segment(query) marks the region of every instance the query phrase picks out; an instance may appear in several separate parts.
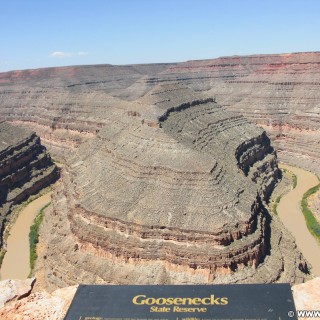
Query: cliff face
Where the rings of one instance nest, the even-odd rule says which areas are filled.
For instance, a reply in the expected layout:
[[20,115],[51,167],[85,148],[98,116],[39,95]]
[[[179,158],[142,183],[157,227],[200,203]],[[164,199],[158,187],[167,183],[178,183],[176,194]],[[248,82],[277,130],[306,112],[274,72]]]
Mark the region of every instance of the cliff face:
[[271,222],[262,200],[268,196],[267,180],[271,186],[277,181],[278,175],[276,156],[264,131],[251,124],[243,117],[234,117],[211,99],[181,86],[164,85],[154,89],[130,110],[118,110],[119,114],[108,113],[114,121],[100,130],[96,137],[81,145],[72,156],[68,158],[62,172],[62,178],[54,195],[52,212],[44,218],[42,233],[46,249],[36,271],[45,274],[46,287],[51,289],[81,282],[98,283],[196,283],[263,282],[283,281],[298,282],[303,280],[306,264],[289,235],[282,231],[278,219]]
[[197,91],[208,91],[210,96],[215,98],[217,103],[226,107],[235,115],[242,115],[265,129],[278,153],[279,159],[303,167],[320,174],[319,151],[319,125],[320,111],[319,107],[320,59],[320,52],[276,55],[237,56],[199,61],[191,61],[175,64],[166,64],[113,66],[109,65],[55,68],[9,72],[0,74],[0,110],[2,119],[23,124],[35,130],[50,149],[58,155],[66,148],[73,148],[94,135],[105,123],[105,108],[122,108],[124,101],[134,101],[143,96],[157,84],[179,83]]
[[[118,66],[107,65],[57,68],[17,71],[9,72],[0,74],[0,119],[8,121],[20,126],[24,126],[33,130],[41,137],[42,141],[53,155],[61,160],[65,154],[76,148],[83,142],[95,136],[97,131],[108,123],[108,116],[105,110],[126,108],[128,103],[117,98],[118,94],[125,89],[129,92],[125,96],[132,98],[141,93],[141,89],[136,93],[135,84],[148,75],[152,77],[169,67],[169,64],[152,65]],[[143,92],[148,89],[144,86]]]
[[[276,217],[271,218],[264,205],[278,178],[276,149],[282,159],[318,172],[319,168],[319,122],[318,93],[320,53],[235,57],[175,64],[123,66],[95,66],[43,69],[0,74],[0,104],[1,118],[17,124],[33,128],[55,155],[66,160],[62,176],[53,198],[52,213],[45,218],[42,232],[45,240],[45,249],[37,267],[44,275],[46,286],[51,289],[81,282],[96,283],[202,283],[302,281],[307,268],[290,235],[286,233]],[[264,128],[258,128],[248,121],[257,123]]]
[[320,52],[277,55],[238,56],[174,64],[165,64],[122,66],[103,65],[99,66],[71,67],[19,71],[0,74],[0,107],[2,119],[23,123],[37,132],[48,146],[52,146],[54,151],[59,152],[66,147],[75,147],[82,141],[94,135],[105,123],[103,110],[107,107],[121,105],[124,101],[133,101],[144,95],[157,84],[177,82],[198,91],[209,91],[211,97],[215,97],[218,103],[226,107],[234,114],[241,114],[266,130],[278,152],[280,159],[319,173],[319,123],[320,111],[318,101],[320,97],[318,87],[320,83]]
[[192,61],[176,65],[168,69],[166,75],[170,81],[180,81],[197,90],[208,90],[218,103],[224,106],[234,114],[241,114],[266,130],[278,152],[279,159],[302,167],[320,173],[319,153],[320,127],[320,111],[319,102],[320,94],[318,89],[320,82],[320,53],[315,51],[310,53],[301,53],[277,55],[235,56],[203,61]]
[[4,122],[0,122],[0,138],[1,140],[0,155],[0,237],[1,235],[0,245],[2,245],[2,235],[7,222],[10,221],[10,214],[14,205],[18,204],[27,199],[31,195],[36,193],[44,187],[55,181],[58,177],[58,171],[45,149],[40,143],[40,139],[35,133],[16,127]]

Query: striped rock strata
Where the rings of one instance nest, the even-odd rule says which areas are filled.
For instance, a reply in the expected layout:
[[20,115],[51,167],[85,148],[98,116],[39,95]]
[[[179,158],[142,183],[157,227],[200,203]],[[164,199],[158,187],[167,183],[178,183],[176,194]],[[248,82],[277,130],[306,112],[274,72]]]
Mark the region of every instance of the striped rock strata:
[[286,233],[276,217],[271,218],[264,205],[278,177],[276,156],[265,131],[254,127],[247,119],[262,125],[271,137],[282,159],[315,171],[319,169],[319,118],[317,85],[319,76],[320,53],[237,57],[172,64],[121,66],[87,66],[18,71],[0,74],[0,102],[1,118],[34,129],[55,156],[66,161],[61,180],[54,196],[52,215],[46,217],[42,232],[46,242],[46,248],[38,267],[45,276],[47,287],[53,288],[81,282],[136,283],[190,283],[302,281],[307,268],[290,235]]
[[156,88],[142,99],[135,109],[118,111],[117,116],[109,112],[113,122],[101,129],[94,138],[80,145],[74,154],[68,158],[62,172],[62,177],[53,199],[52,212],[43,219],[42,235],[46,248],[36,269],[45,275],[45,286],[49,290],[78,283],[214,283],[248,282],[303,281],[307,267],[305,261],[297,250],[291,236],[281,230],[282,226],[276,218],[272,220],[264,206],[264,201],[278,179],[277,157],[264,131],[256,127],[240,116],[235,117],[211,99],[180,86],[164,85]]
[[109,65],[54,68],[8,72],[0,74],[0,103],[1,119],[23,124],[35,130],[50,149],[60,155],[65,148],[73,148],[94,135],[106,122],[105,110],[109,108],[125,108],[126,102],[138,100],[158,84],[179,83],[196,91],[207,92],[235,115],[242,115],[264,128],[272,140],[281,160],[320,173],[319,153],[320,127],[319,91],[320,77],[320,52],[315,52],[271,55],[236,56],[171,64],[156,64],[115,66]]
[[128,103],[116,97],[124,88],[130,92],[126,95],[132,100],[136,95],[141,93],[141,85],[139,91],[135,91],[135,82],[148,76],[152,77],[167,68],[171,64],[156,64],[154,65],[114,66],[110,65],[51,68],[0,73],[0,119],[8,121],[20,126],[24,126],[33,130],[41,137],[42,141],[54,157],[60,160],[67,154],[85,141],[95,136],[98,131],[111,120],[105,110],[115,109],[113,113],[116,113],[118,109],[127,108]]
[[299,53],[271,55],[236,56],[200,61],[190,61],[173,66],[167,70],[166,75],[162,74],[161,80],[165,78],[171,81],[178,81],[196,90],[209,91],[219,104],[223,105],[235,115],[239,114],[243,115],[266,130],[278,152],[279,159],[315,172],[320,175],[320,162],[319,158],[320,150],[320,109],[319,102],[320,94],[318,89],[320,84],[320,52],[310,52],[308,53]]
[[27,199],[30,195],[35,194],[48,185],[57,180],[59,174],[56,167],[53,163],[45,148],[40,144],[40,139],[35,133],[16,127],[2,121],[0,124],[0,216],[0,247],[2,246],[4,229],[11,218],[11,214],[14,206]]

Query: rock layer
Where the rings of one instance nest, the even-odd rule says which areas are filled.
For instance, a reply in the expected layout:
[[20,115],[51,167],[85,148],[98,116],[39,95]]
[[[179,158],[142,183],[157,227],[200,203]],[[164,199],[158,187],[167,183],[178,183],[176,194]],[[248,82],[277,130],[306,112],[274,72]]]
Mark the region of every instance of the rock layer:
[[296,285],[292,287],[293,295],[297,311],[298,310],[315,310],[319,312],[320,308],[320,296],[319,289],[318,289],[320,285],[320,279],[319,277],[311,280],[307,282],[302,284]]
[[105,110],[109,107],[122,108],[124,101],[134,101],[142,97],[158,84],[169,83],[179,83],[198,91],[208,91],[220,105],[227,107],[234,115],[241,114],[265,129],[270,136],[281,160],[320,173],[319,152],[319,134],[320,111],[319,107],[320,59],[320,52],[272,55],[234,56],[208,60],[191,61],[175,64],[164,64],[115,66],[107,65],[54,68],[8,72],[0,74],[0,101],[1,119],[23,123],[36,131],[52,150],[59,155],[67,147],[74,147],[91,136],[105,124]]
[[[271,217],[264,206],[278,178],[277,157],[268,137],[269,132],[282,159],[315,170],[319,169],[319,115],[316,86],[318,82],[320,53],[238,57],[162,65],[112,66],[94,66],[59,68],[13,72],[0,75],[0,95],[1,117],[9,121],[34,128],[56,156],[65,160],[62,178],[55,192],[51,214],[45,218],[42,232],[46,247],[37,268],[44,273],[47,288],[51,289],[81,282],[90,283],[200,283],[303,281],[308,268],[300,253],[296,249],[292,237],[285,231],[276,217]],[[249,120],[263,126],[265,130],[254,126]]]
[[2,236],[6,225],[10,220],[13,207],[25,200],[31,195],[36,193],[53,182],[58,178],[58,172],[45,148],[40,144],[40,139],[35,133],[16,127],[4,122],[0,122],[0,137],[1,141],[0,156],[0,247],[2,244]]
[[170,81],[181,81],[196,90],[209,91],[219,104],[223,105],[234,114],[239,114],[243,115],[266,130],[278,152],[280,160],[320,173],[319,153],[320,127],[319,87],[320,81],[320,52],[310,52],[308,53],[298,53],[274,55],[260,55],[224,57],[217,59],[198,61],[191,61],[173,66],[166,71],[166,75]]
[[[102,128],[94,138],[81,145],[72,157],[68,158],[62,172],[62,178],[54,196],[52,212],[44,218],[42,232],[46,247],[42,258],[46,262],[38,264],[38,270],[45,273],[46,287],[50,289],[83,282],[88,283],[204,283],[302,281],[307,268],[304,260],[296,249],[291,237],[280,229],[278,220],[271,221],[263,201],[278,178],[278,172],[276,156],[264,131],[251,124],[243,117],[234,117],[211,99],[198,94],[186,88],[166,85],[153,90],[134,110],[125,113],[109,126]],[[151,112],[148,103],[155,106]],[[270,233],[271,223],[274,227]]]
[[215,97],[216,101],[227,108],[235,115],[241,114],[264,128],[270,136],[281,160],[291,163],[319,173],[319,125],[320,111],[318,102],[319,98],[320,70],[320,52],[315,52],[275,55],[234,56],[208,60],[191,61],[175,64],[113,66],[109,65],[55,68],[9,72],[0,74],[0,102],[1,118],[10,121],[18,121],[34,129],[49,146],[53,146],[52,150],[60,154],[64,147],[74,147],[91,136],[105,124],[105,109],[111,106],[115,108],[122,107],[123,101],[133,101],[142,97],[156,85],[166,83],[179,83],[198,91],[209,91],[211,97]]
[[76,287],[70,287],[56,290],[56,291],[50,294],[44,291],[38,292],[33,289],[33,286],[35,279],[21,280],[6,280],[0,282],[0,316],[2,320],[62,320],[66,313],[72,300],[76,290]]
[[[127,108],[128,103],[116,97],[125,89],[129,93],[125,96],[132,98],[136,97],[135,83],[149,75],[152,77],[166,69],[170,64],[156,64],[152,65],[114,66],[110,65],[52,68],[8,72],[0,74],[0,119],[8,121],[31,129],[37,132],[53,156],[61,160],[66,152],[75,148],[81,143],[94,136],[100,128],[112,121],[106,114],[107,110],[114,109],[113,114],[122,109]],[[142,91],[147,90],[145,85]]]

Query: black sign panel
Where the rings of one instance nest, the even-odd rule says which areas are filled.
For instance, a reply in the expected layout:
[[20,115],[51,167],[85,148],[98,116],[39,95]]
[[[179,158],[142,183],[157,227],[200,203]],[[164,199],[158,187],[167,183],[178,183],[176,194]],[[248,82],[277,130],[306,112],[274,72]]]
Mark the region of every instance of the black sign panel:
[[289,284],[254,284],[250,285],[161,285],[130,285],[126,286],[110,285],[80,285],[64,320],[149,320],[153,319],[162,320],[251,320],[261,320],[272,319],[276,320],[297,319],[291,291]]

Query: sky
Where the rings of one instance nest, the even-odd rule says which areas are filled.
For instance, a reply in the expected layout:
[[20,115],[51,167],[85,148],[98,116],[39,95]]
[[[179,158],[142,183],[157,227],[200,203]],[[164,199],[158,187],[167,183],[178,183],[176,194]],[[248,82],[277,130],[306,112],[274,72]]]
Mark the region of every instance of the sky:
[[320,51],[320,0],[314,0],[0,0],[0,72],[4,71],[58,66],[92,64],[126,64],[172,62],[216,58],[220,56]]

